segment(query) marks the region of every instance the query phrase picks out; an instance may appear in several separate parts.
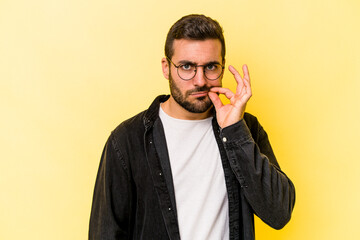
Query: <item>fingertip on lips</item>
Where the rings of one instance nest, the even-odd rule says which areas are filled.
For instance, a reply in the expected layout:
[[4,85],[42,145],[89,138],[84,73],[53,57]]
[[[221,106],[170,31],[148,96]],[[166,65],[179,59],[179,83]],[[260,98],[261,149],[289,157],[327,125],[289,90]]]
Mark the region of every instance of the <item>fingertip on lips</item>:
[[214,95],[219,95],[219,93],[214,91],[213,92],[209,92],[208,94],[209,96]]
[[220,88],[218,87],[213,87],[209,90],[212,92],[218,92],[216,91]]

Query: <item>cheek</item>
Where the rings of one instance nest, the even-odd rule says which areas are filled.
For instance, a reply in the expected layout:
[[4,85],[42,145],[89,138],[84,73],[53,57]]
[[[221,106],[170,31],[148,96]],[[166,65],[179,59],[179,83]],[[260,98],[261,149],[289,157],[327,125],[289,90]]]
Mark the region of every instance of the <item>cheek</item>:
[[174,86],[178,87],[176,88],[182,91],[187,91],[185,90],[191,89],[191,81],[185,81],[179,78],[178,76],[170,75],[170,80],[173,86]]

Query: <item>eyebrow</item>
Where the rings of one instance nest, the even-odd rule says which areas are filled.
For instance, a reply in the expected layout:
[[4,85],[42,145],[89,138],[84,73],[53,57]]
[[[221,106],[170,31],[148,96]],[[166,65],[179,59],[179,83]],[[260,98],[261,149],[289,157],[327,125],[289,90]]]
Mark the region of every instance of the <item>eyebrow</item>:
[[[198,64],[189,60],[182,60],[178,62],[179,65],[183,65],[187,64],[194,65],[201,65],[199,64]],[[202,65],[206,65],[205,66],[207,65],[214,64],[221,64],[217,61],[210,61],[204,64],[200,64]]]

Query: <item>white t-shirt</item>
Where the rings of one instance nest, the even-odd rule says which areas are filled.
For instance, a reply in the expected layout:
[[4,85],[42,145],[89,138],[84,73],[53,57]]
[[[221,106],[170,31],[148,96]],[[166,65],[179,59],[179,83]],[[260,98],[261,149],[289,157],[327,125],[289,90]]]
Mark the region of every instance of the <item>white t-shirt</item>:
[[170,161],[174,184],[178,218],[181,239],[186,240],[196,239],[197,240],[222,240],[229,239],[229,227],[228,200],[224,174],[218,146],[214,134],[212,126],[212,117],[201,120],[184,120],[173,118],[166,114],[160,106],[160,118],[164,127],[165,134]]

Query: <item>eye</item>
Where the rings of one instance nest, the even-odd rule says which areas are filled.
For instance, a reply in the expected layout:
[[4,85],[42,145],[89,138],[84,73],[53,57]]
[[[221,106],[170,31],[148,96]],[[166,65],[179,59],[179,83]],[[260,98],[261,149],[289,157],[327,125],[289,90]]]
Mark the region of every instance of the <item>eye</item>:
[[206,66],[206,70],[212,71],[216,71],[218,68],[219,67],[218,64],[209,64]]
[[187,71],[191,71],[192,70],[194,66],[191,64],[182,64],[184,65],[180,65],[180,68],[183,70]]

